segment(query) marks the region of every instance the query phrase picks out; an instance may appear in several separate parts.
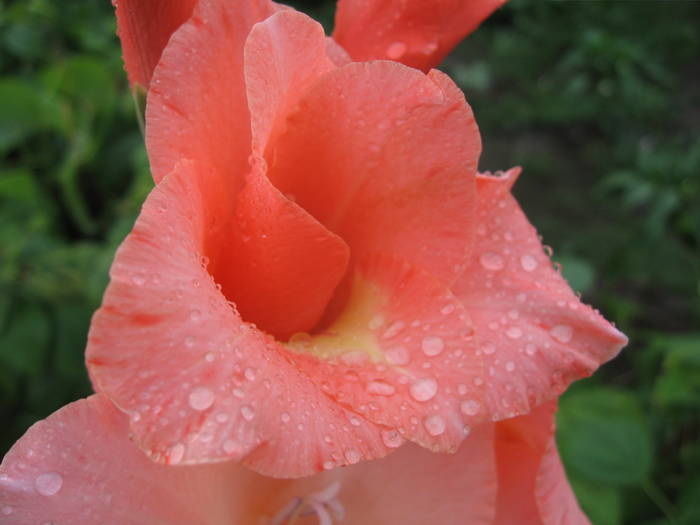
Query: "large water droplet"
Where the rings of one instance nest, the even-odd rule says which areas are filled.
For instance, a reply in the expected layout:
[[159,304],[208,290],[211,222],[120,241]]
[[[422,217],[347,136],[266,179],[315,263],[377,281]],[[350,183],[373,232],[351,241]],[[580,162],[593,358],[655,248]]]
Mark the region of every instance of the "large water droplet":
[[446,426],[444,419],[439,415],[431,415],[424,420],[424,425],[429,434],[433,436],[438,436],[444,433]]
[[422,349],[425,354],[429,356],[434,356],[438,355],[442,352],[444,348],[444,344],[443,340],[439,337],[435,336],[428,336],[423,339],[422,344]]
[[194,410],[203,411],[211,407],[214,401],[214,394],[208,387],[196,387],[190,394],[188,400],[190,405]]
[[572,340],[573,334],[573,329],[569,325],[565,325],[556,325],[550,329],[550,335],[556,340],[562,343],[567,343]]
[[246,368],[244,371],[244,375],[247,380],[251,381],[255,380],[256,376],[256,370],[252,368]]
[[410,394],[416,401],[423,402],[429,401],[431,399],[436,395],[438,387],[437,380],[430,378],[423,378],[415,381],[410,387]]
[[480,262],[483,267],[489,270],[495,271],[503,269],[505,263],[503,258],[500,254],[493,252],[486,252],[480,256]]
[[43,496],[52,496],[58,493],[61,489],[63,485],[63,477],[58,473],[54,472],[50,472],[39,475],[35,478],[34,485],[35,488],[38,493]]
[[2,514],[6,516],[12,514],[13,510],[13,509],[11,506],[7,505],[2,507]]
[[521,337],[522,335],[522,330],[516,326],[512,326],[507,329],[506,334],[509,338],[513,339],[517,339]]
[[475,400],[467,400],[462,402],[460,406],[461,410],[465,415],[472,416],[476,415],[480,410],[481,406],[479,402]]
[[389,45],[386,50],[386,55],[389,59],[394,60],[398,60],[403,57],[407,50],[407,47],[405,43],[397,41]]

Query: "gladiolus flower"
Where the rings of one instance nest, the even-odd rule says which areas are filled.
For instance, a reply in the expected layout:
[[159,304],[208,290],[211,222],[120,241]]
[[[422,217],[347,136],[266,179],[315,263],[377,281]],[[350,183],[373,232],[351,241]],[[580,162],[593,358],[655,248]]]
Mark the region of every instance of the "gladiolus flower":
[[521,416],[556,398],[572,380],[588,375],[626,344],[626,338],[578,298],[552,266],[535,233],[509,192],[520,170],[497,175],[475,173],[481,144],[474,117],[461,92],[448,77],[434,69],[427,74],[393,61],[349,62],[328,42],[321,27],[306,16],[261,0],[237,3],[221,0],[200,0],[191,17],[170,38],[151,79],[146,116],[146,138],[155,186],[134,228],[116,255],[108,291],[91,327],[86,359],[94,387],[130,415],[130,428],[138,445],[156,461],[172,464],[196,464],[234,459],[261,473],[282,477],[300,476],[387,455],[407,440],[433,451],[456,451],[469,433],[487,422]]
[[186,467],[170,467],[152,463],[128,440],[128,419],[104,397],[99,395],[70,404],[31,428],[7,455],[0,467],[0,523],[23,525],[47,524],[94,525],[100,523],[117,523],[121,525],[241,525],[346,524],[424,525],[428,521],[445,525],[517,524],[582,525],[588,523],[568,488],[553,441],[553,404],[544,405],[530,414],[504,422],[482,426],[467,439],[455,455],[434,454],[410,444],[386,458],[295,480],[269,479],[230,462]]

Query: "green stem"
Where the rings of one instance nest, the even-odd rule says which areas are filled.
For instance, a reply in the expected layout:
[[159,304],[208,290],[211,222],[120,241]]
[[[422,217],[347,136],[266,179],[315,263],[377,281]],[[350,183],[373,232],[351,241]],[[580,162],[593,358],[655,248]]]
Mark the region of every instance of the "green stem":
[[676,512],[673,504],[662,490],[656,485],[652,479],[646,479],[641,485],[643,490],[649,498],[662,512],[670,525],[678,525],[679,523],[677,519]]

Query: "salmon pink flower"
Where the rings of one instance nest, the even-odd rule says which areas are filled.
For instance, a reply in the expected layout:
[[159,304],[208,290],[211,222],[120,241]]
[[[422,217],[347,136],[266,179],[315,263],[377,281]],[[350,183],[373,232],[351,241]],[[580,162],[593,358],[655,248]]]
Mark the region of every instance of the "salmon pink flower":
[[443,525],[588,524],[569,489],[553,442],[553,404],[544,405],[527,416],[480,427],[466,440],[455,455],[434,454],[409,444],[394,454],[374,462],[366,462],[296,480],[283,480],[265,477],[232,463],[177,467],[168,467],[150,462],[128,439],[128,418],[100,394],[72,404],[33,426],[8,454],[0,467],[0,523],[19,525],[53,524],[90,525],[113,522],[122,525],[221,525],[242,524],[259,525],[346,524],[424,525],[427,520]]
[[[330,52],[339,57],[351,56],[353,60],[391,59],[427,71],[438,64],[456,44],[471,32],[506,0],[435,0],[428,2],[421,0],[339,0],[333,40],[329,42]],[[124,59],[130,83],[148,88],[153,72],[170,37],[177,28],[189,19],[198,0],[112,0],[115,6]],[[278,4],[273,10],[284,8]]]
[[196,464],[234,459],[261,473],[282,477],[300,476],[387,455],[408,440],[434,451],[456,451],[471,430],[487,422],[523,415],[556,398],[572,380],[588,375],[618,352],[627,339],[592,309],[582,304],[553,266],[510,192],[519,170],[497,175],[475,173],[481,144],[472,112],[454,82],[438,71],[423,72],[392,61],[348,62],[328,43],[320,25],[294,10],[281,10],[267,1],[200,0],[192,15],[170,38],[151,79],[146,116],[146,138],[155,186],[135,226],[117,253],[103,303],[92,322],[86,359],[94,387],[130,415],[130,428],[138,445],[156,461],[172,464]]

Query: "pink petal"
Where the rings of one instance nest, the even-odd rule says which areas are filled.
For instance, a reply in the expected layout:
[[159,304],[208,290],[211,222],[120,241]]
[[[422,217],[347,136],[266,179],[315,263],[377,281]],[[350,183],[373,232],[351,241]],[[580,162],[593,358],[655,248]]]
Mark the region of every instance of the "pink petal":
[[458,300],[443,286],[428,274],[394,257],[378,254],[357,263],[351,291],[343,313],[323,331],[294,346],[298,352],[289,356],[295,366],[313,378],[329,396],[375,423],[396,429],[403,438],[409,439],[434,450],[456,450],[471,428],[485,419],[485,409],[463,410],[462,403],[468,399],[478,408],[484,403],[483,364],[473,345],[471,324]]
[[448,285],[462,272],[473,230],[474,181],[477,158],[480,152],[480,139],[473,115],[463,96],[446,76],[435,72],[428,76],[396,63],[375,62],[350,64],[325,74],[300,98],[297,109],[287,116],[286,129],[267,149],[270,179],[284,194],[292,194],[300,205],[349,244],[354,258],[376,251],[391,253],[429,272]]
[[277,342],[244,321],[215,284],[200,257],[210,253],[212,264],[216,261],[207,244],[220,245],[214,236],[227,216],[223,209],[230,206],[225,189],[209,174],[187,162],[153,189],[130,236],[120,247],[111,271],[111,281],[102,306],[93,319],[87,351],[88,367],[96,390],[104,393],[132,416],[131,427],[138,444],[157,461],[173,463],[197,463],[235,458],[259,471],[280,476],[299,476],[347,462],[342,455],[347,448],[355,448],[363,459],[379,458],[390,450],[383,444],[380,429],[343,408],[322,393],[314,383],[294,367],[277,348]]
[[294,107],[305,90],[322,75],[336,67],[328,57],[327,50],[332,48],[328,43],[321,25],[301,13],[291,10],[286,10],[277,13],[254,27],[246,41],[245,50],[245,75],[248,103],[250,110],[253,141],[253,152],[263,155],[272,135],[280,132],[289,111]]
[[213,523],[233,523],[246,516],[250,499],[264,489],[264,480],[255,474],[231,465],[212,465],[187,468],[171,468],[154,464],[128,440],[127,418],[104,397],[98,395],[71,404],[31,427],[22,439],[10,450],[0,467],[0,523],[19,525],[33,525],[49,523],[80,525],[94,525],[98,523],[118,523],[122,525],[151,525],[158,524],[207,525]]
[[519,173],[519,168],[514,168],[501,177],[482,175],[477,178],[478,226],[470,264],[452,288],[473,320],[478,344],[485,360],[489,390],[489,409],[493,417],[502,418],[527,413],[534,407],[559,395],[573,381],[589,375],[601,364],[614,357],[627,342],[627,338],[611,325],[596,311],[581,302],[558,272],[554,269],[535,232],[510,193],[510,189]]
[[495,525],[509,525],[515,523],[526,525],[557,525],[562,524],[585,525],[590,523],[581,511],[569,485],[558,455],[554,438],[554,414],[556,410],[556,403],[547,403],[527,415],[503,421],[496,424],[496,451],[499,489]]
[[347,50],[354,60],[361,61],[376,59],[396,60],[410,66],[426,71],[439,64],[450,51],[456,45],[496,9],[506,0],[441,0],[429,2],[418,0],[339,0],[337,10],[333,38]]
[[148,89],[153,71],[172,33],[190,17],[197,0],[111,0],[116,9],[118,32],[122,43],[123,57],[130,84],[139,84]]
[[198,161],[199,165],[228,176],[230,186],[237,188],[243,184],[243,177],[248,170],[251,134],[243,67],[245,41],[253,25],[274,13],[275,7],[267,0],[251,0],[243,2],[232,2],[224,0],[200,0],[191,18],[173,35],[153,76],[146,109],[146,139],[153,176],[157,183],[170,172],[182,158]]

